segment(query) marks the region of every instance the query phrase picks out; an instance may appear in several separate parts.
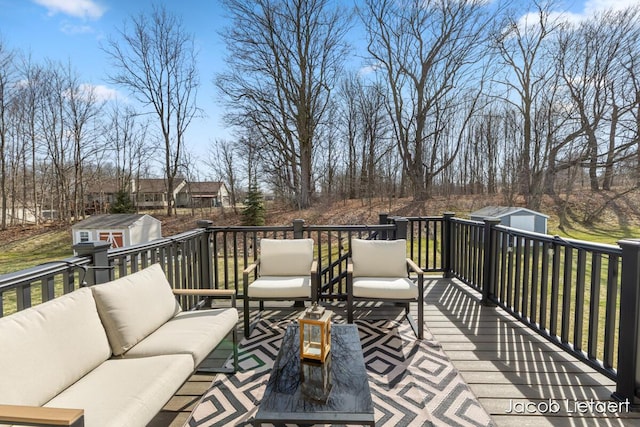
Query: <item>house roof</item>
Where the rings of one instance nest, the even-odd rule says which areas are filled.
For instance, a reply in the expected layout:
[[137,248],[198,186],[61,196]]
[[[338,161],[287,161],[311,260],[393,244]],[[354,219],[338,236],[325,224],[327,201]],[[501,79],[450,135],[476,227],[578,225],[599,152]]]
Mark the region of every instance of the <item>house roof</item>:
[[[158,179],[139,179],[137,182],[137,192],[157,193],[161,193],[166,192],[167,184],[166,186],[166,181],[163,177]],[[183,178],[175,178],[173,182],[174,186],[173,190],[177,189],[184,180]]]
[[96,193],[112,194],[117,192],[121,188],[117,180],[113,178],[106,178],[95,181],[90,181],[87,188],[87,192],[95,194]]
[[192,197],[213,197],[217,196],[223,184],[222,182],[189,182],[181,191],[190,192]]
[[142,214],[101,214],[99,215],[94,215],[73,225],[72,228],[94,229],[96,228],[105,229],[131,226],[145,217],[148,217],[153,220],[160,221],[150,215]]
[[527,212],[531,214],[540,216],[548,218],[548,215],[522,207],[493,206],[488,206],[475,211],[470,214],[471,217],[494,217],[499,218],[510,215],[517,212]]

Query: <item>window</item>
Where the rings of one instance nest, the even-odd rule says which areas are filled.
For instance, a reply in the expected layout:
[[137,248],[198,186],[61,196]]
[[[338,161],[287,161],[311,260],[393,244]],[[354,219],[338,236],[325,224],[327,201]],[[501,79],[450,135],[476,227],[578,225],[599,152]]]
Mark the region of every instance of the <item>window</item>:
[[79,242],[88,242],[89,240],[89,231],[79,231],[78,236],[79,234]]

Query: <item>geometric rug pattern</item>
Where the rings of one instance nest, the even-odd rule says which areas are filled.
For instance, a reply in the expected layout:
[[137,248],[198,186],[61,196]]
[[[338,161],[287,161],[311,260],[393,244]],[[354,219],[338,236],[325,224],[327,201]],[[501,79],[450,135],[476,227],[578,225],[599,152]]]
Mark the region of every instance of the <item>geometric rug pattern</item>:
[[[436,426],[440,427],[493,426],[493,422],[427,329],[423,340],[417,340],[408,322],[381,320],[372,321],[355,320],[359,332],[373,400],[376,426]],[[193,412],[185,425],[192,427],[231,426],[249,426],[260,402],[284,333],[291,320],[272,321],[263,319],[255,327],[250,337],[241,341],[239,349],[239,370],[236,374],[218,375]]]

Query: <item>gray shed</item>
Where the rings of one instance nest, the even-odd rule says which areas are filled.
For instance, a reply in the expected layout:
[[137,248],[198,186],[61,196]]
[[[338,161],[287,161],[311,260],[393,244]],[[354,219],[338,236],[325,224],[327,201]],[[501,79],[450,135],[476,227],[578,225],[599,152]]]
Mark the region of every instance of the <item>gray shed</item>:
[[96,241],[100,240],[110,242],[112,248],[124,247],[148,242],[162,237],[161,232],[161,221],[149,215],[143,214],[104,214],[102,215],[94,215],[73,225],[72,230],[73,244],[89,241]]
[[471,220],[481,221],[487,218],[493,217],[501,219],[501,225],[519,229],[543,234],[547,234],[547,227],[548,215],[525,208],[521,207],[487,206],[470,214]]

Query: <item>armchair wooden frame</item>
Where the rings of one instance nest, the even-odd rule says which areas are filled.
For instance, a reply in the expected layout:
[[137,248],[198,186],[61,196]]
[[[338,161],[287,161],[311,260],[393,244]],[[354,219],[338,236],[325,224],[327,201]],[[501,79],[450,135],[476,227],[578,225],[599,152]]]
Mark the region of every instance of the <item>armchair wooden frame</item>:
[[[260,258],[258,257],[255,262],[249,265],[243,272],[243,281],[244,309],[243,315],[244,317],[244,335],[247,339],[250,336],[251,332],[261,317],[261,313],[264,309],[264,301],[298,301],[302,302],[307,301],[315,302],[318,300],[319,286],[319,264],[317,260],[313,260],[309,273],[311,284],[310,297],[275,297],[271,298],[263,297],[249,297],[248,293],[249,289],[250,275],[255,274],[259,277],[260,269]],[[251,300],[255,301],[259,301],[259,312],[254,322],[250,322],[250,308],[249,304]]]
[[[405,303],[405,314],[410,324],[418,339],[423,339],[424,335],[424,271],[414,262],[408,258],[406,260],[408,273],[412,272],[417,275],[416,282],[417,280],[418,294],[417,298],[405,299],[407,298],[397,298],[393,299],[389,298],[357,297],[353,296],[353,263],[349,257],[347,268],[347,311],[348,323],[353,323],[354,302],[359,300],[368,301],[374,301],[397,302]],[[410,310],[410,302],[417,302],[417,324],[411,315]]]

